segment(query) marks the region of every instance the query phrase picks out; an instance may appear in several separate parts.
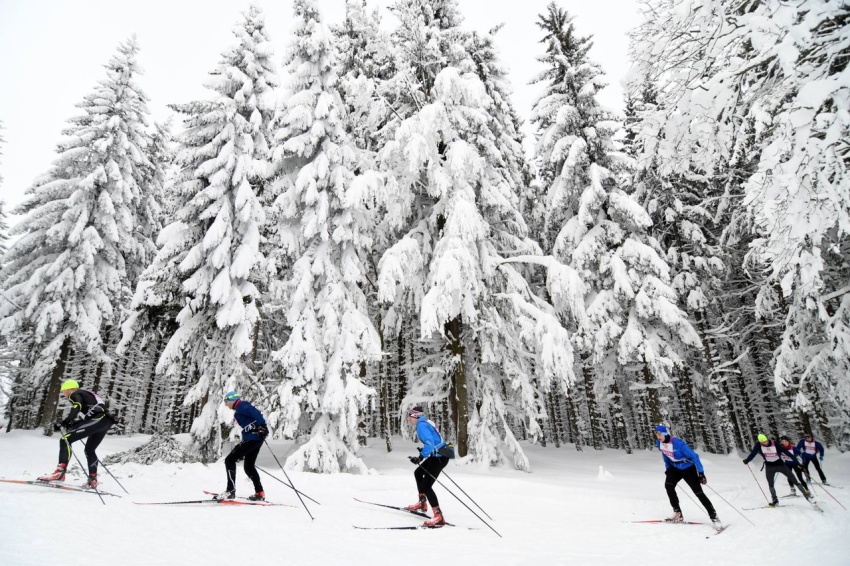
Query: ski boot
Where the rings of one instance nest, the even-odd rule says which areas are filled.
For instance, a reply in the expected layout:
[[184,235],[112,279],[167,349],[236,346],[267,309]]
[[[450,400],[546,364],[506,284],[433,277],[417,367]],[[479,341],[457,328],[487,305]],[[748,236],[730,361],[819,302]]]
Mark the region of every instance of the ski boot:
[[795,487],[791,486],[790,496],[797,496],[797,493]]
[[683,521],[683,516],[681,511],[677,510],[676,510],[672,516],[666,519],[665,518],[665,522],[676,523],[682,523]]
[[66,472],[66,464],[59,464],[54,472],[51,474],[43,476],[37,478],[37,481],[47,482],[51,482],[55,481],[59,482],[64,481]]
[[423,523],[423,526],[429,528],[438,528],[444,526],[446,523],[440,511],[439,507],[433,507],[433,518]]
[[717,516],[715,516],[711,518],[711,522],[713,527],[716,531],[720,531],[723,530],[723,526],[720,520]]
[[96,489],[98,485],[98,481],[95,474],[90,474],[88,477],[88,481],[84,484],[82,486],[83,489]]
[[264,491],[259,491],[254,494],[248,497],[247,499],[253,501],[265,501],[265,495]]
[[219,501],[230,500],[235,498],[235,490],[228,490],[230,491],[225,491],[214,496],[213,499]]
[[413,512],[420,512],[425,513],[428,509],[427,497],[423,494],[419,494],[419,500],[416,504],[410,505],[404,508],[405,510]]
[[779,505],[778,499],[773,499],[768,505],[768,507],[778,507]]

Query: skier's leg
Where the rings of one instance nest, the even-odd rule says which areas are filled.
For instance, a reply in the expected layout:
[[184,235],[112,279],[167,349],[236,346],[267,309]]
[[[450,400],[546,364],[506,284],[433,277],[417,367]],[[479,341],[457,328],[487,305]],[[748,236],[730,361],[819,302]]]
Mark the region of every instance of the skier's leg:
[[251,479],[256,493],[264,492],[259,474],[255,465],[256,460],[262,446],[262,440],[253,440],[246,443],[256,446],[249,447],[246,452],[243,468],[247,476]]
[[684,480],[689,486],[708,512],[710,518],[713,519],[716,517],[716,511],[713,505],[704,492],[695,466],[691,466],[684,471]]
[[765,471],[772,503],[778,501],[778,498],[776,493],[774,484],[775,478],[775,474],[779,472],[785,468],[785,464],[777,465],[773,465],[765,464]]
[[683,471],[673,466],[672,466],[665,471],[665,487],[670,504],[675,512],[680,512],[680,506],[676,488],[677,483],[683,478]]

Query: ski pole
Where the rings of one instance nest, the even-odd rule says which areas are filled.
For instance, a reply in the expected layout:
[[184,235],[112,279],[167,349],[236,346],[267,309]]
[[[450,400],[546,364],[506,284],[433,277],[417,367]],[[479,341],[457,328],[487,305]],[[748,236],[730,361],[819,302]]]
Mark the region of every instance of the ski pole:
[[770,503],[770,501],[767,497],[763,489],[758,481],[749,464],[750,463],[746,463],[747,467],[760,490],[768,503]]
[[263,438],[264,443],[272,454],[274,458],[287,480],[289,481],[290,485],[295,492],[312,521],[314,518],[307,507],[301,496],[301,494],[298,490],[294,488],[294,484],[287,474],[265,438]]
[[825,484],[812,482],[813,484],[818,486],[828,495],[840,506],[846,511],[848,509],[841,504],[839,500],[832,495],[825,487],[824,485]]
[[709,487],[709,489],[735,511],[749,522],[755,526],[755,524],[740,511],[725,499],[725,498],[712,488],[706,484],[706,487]]
[[492,521],[493,519],[479,506],[475,500],[468,495],[444,470],[442,474],[450,480],[469,500],[485,515]]
[[417,467],[422,469],[425,473],[456,499],[469,510],[491,530],[501,538],[504,538],[497,531],[482,518],[464,502],[441,482],[426,469],[421,464],[429,458],[431,457],[429,456],[417,463]]
[[683,489],[682,490],[678,484],[676,488],[680,488],[680,492],[686,495],[694,504],[696,506],[702,510],[702,511],[708,515],[708,511],[701,505],[697,503],[697,502],[688,492]]
[[[88,477],[88,468],[83,466],[79,458],[75,452],[70,448],[70,443],[68,443],[70,452],[72,453],[74,457],[81,469],[85,471]],[[105,501],[96,486],[93,487],[97,494],[104,505],[106,505]]]
[[[121,488],[125,493],[129,495],[129,492],[124,487],[111,472],[108,468],[103,462],[98,459],[98,464],[102,466],[110,476]],[[84,447],[86,446],[85,440],[80,439]]]
[[319,502],[307,495],[294,488],[294,487],[260,467],[258,466],[254,466],[259,470],[267,475],[273,479],[302,495],[306,498],[310,500],[318,505],[322,505]]

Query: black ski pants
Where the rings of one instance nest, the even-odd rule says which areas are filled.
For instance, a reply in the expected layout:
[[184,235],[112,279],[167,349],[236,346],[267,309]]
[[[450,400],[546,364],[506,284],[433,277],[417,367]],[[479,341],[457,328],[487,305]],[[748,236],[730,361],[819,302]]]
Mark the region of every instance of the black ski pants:
[[67,466],[72,453],[71,443],[88,437],[85,447],[85,452],[89,475],[96,475],[99,461],[95,451],[106,435],[109,429],[116,422],[109,416],[105,414],[95,419],[84,419],[80,425],[64,434],[60,439],[59,458],[59,464]]
[[676,490],[676,486],[680,480],[684,480],[694,493],[703,505],[712,519],[716,518],[716,511],[711,502],[703,492],[699,477],[694,464],[683,470],[673,466],[667,469],[666,473],[665,486],[671,505],[675,511],[681,511],[678,496]]
[[798,484],[791,471],[787,465],[780,461],[775,463],[765,463],[765,472],[772,501],[778,501],[774,483],[775,483],[775,474],[784,474],[788,480],[790,486],[798,486],[804,494],[808,493],[804,483]]
[[812,459],[807,459],[804,463],[804,467],[807,474],[809,473],[809,464],[813,463],[817,471],[822,482],[826,482],[826,478],[820,466],[819,459],[816,457]]
[[[804,477],[804,473],[801,466],[787,466],[795,473],[800,485],[806,485],[806,481]],[[791,478],[789,476],[788,481],[789,486],[793,488],[795,485]]]
[[235,491],[235,471],[237,462],[244,459],[244,471],[253,483],[255,492],[260,492],[264,491],[255,463],[263,443],[263,439],[255,439],[241,442],[235,446],[225,459],[225,464],[227,476],[227,491]]
[[439,475],[449,462],[449,458],[434,456],[429,457],[419,464],[414,472],[418,493],[425,495],[432,508],[439,507],[439,504],[437,496],[433,489],[433,485]]

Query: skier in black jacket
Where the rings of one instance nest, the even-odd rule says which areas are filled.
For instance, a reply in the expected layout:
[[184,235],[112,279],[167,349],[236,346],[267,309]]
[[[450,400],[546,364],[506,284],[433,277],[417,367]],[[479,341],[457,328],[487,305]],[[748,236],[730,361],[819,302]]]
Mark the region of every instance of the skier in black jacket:
[[759,454],[763,457],[766,477],[772,500],[768,505],[773,508],[779,504],[774,485],[774,480],[777,473],[785,475],[792,487],[796,485],[808,501],[813,501],[813,496],[805,486],[797,482],[789,468],[785,465],[782,455],[796,461],[793,453],[774,440],[770,440],[765,434],[759,434],[756,442],[750,454],[742,461],[746,465]]
[[85,449],[88,468],[88,481],[83,485],[83,489],[92,489],[97,487],[97,472],[99,460],[95,451],[107,433],[108,429],[115,423],[114,419],[106,413],[103,400],[96,394],[88,390],[80,389],[78,381],[73,380],[66,380],[61,385],[60,391],[71,403],[71,411],[62,421],[56,424],[56,430],[66,429],[60,440],[59,463],[55,471],[51,474],[37,478],[41,481],[64,481],[65,474],[72,450],[71,443],[84,438],[88,438]]

